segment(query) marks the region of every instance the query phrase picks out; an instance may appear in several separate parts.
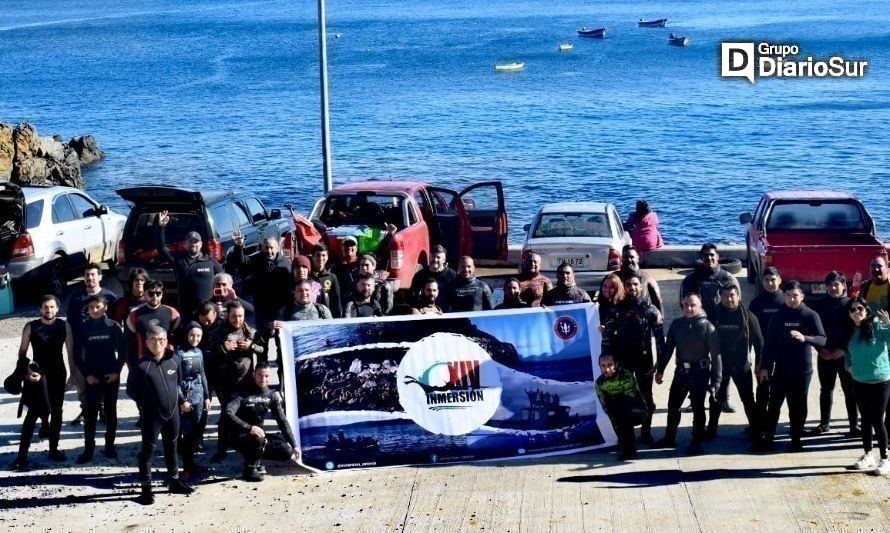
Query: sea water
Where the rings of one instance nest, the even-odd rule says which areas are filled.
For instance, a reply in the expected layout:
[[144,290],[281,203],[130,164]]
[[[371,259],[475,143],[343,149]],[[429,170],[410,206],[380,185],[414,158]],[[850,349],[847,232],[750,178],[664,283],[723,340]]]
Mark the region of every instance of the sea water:
[[[522,241],[521,227],[544,201],[601,200],[614,202],[625,216],[637,198],[646,198],[659,214],[667,243],[741,242],[738,213],[752,210],[763,191],[793,188],[829,188],[853,191],[867,203],[883,235],[890,236],[885,188],[890,176],[890,14],[882,3],[857,0],[849,2],[686,1],[462,0],[333,0],[326,3],[333,170],[335,184],[366,178],[423,180],[457,189],[478,181],[503,180],[511,222],[510,240]],[[114,188],[147,183],[255,190],[274,208],[291,201],[305,213],[322,193],[318,43],[315,2],[202,0],[96,0],[89,2],[6,2],[0,13],[0,121],[34,123],[42,135],[95,135],[108,158],[85,173],[88,192],[116,209],[127,210]],[[720,78],[720,43],[724,41],[794,43],[806,55],[869,60],[867,75],[860,79],[769,79],[756,82]],[[587,40],[575,36],[580,26],[609,28],[607,40]],[[497,74],[493,64],[512,58],[526,62],[522,73]],[[669,18],[665,29],[637,28],[638,18]],[[692,38],[686,49],[666,45],[669,32]],[[571,52],[557,51],[562,41],[575,44]]]

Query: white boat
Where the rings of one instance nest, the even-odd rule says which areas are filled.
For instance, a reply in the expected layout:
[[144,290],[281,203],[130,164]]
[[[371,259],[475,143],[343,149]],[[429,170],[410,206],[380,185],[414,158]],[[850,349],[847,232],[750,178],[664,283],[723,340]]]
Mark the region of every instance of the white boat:
[[573,49],[573,45],[570,43],[563,43],[559,44],[559,50],[562,51],[569,51]]
[[525,68],[525,63],[522,61],[510,61],[506,62],[500,62],[495,64],[495,70],[499,72],[511,72],[520,71]]

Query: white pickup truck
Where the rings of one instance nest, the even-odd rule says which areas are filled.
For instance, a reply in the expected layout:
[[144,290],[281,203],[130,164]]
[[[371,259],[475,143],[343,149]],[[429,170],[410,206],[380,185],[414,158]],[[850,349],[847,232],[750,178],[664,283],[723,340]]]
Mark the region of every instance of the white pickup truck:
[[64,291],[68,280],[78,276],[87,263],[113,263],[126,218],[101,205],[79,189],[59,186],[45,187],[21,186],[3,181],[0,185],[0,276],[9,273],[12,279],[35,284],[43,290],[59,295]]

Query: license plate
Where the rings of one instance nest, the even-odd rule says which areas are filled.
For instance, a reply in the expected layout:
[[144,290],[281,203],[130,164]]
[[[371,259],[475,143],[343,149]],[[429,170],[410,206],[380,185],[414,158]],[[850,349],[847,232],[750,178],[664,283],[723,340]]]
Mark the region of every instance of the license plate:
[[825,294],[826,292],[826,288],[824,283],[813,283],[811,286],[811,293],[816,294]]
[[582,256],[565,256],[561,257],[557,256],[556,259],[556,265],[557,267],[562,264],[565,263],[573,267],[573,268],[585,266],[585,258]]

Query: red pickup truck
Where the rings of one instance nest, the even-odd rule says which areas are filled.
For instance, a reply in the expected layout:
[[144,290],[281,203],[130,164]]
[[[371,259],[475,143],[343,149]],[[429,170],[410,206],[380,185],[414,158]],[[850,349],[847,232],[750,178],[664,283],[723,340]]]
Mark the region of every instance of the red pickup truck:
[[[507,259],[507,218],[502,184],[498,182],[478,183],[459,192],[419,182],[387,181],[365,181],[336,187],[316,202],[308,218],[318,233],[308,237],[298,223],[302,252],[308,253],[306,245],[313,240],[324,239],[334,257],[339,257],[343,238],[350,235],[357,238],[360,253],[371,251],[378,257],[378,268],[386,270],[396,289],[409,287],[414,273],[428,263],[431,243],[441,243],[447,248],[449,262],[454,266],[461,255],[469,255],[475,258]],[[387,226],[395,232],[387,236]]]
[[877,254],[886,254],[885,245],[876,237],[874,221],[862,203],[849,193],[829,191],[777,191],[764,194],[753,214],[747,212],[740,215],[739,222],[748,226],[746,238],[748,273],[748,280],[760,287],[763,270],[770,265],[778,268],[784,280],[795,279],[800,281],[808,294],[821,295],[825,293],[824,278],[829,271],[838,270],[846,275],[849,287],[853,290],[856,274],[862,279],[868,279],[870,259]]

